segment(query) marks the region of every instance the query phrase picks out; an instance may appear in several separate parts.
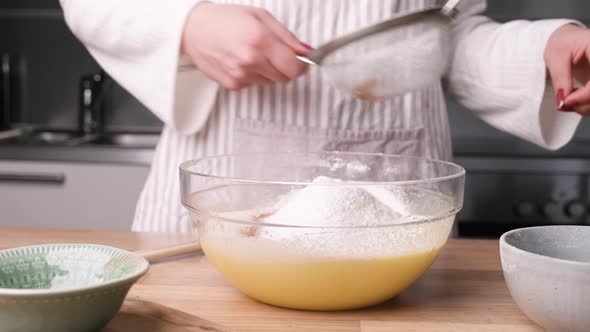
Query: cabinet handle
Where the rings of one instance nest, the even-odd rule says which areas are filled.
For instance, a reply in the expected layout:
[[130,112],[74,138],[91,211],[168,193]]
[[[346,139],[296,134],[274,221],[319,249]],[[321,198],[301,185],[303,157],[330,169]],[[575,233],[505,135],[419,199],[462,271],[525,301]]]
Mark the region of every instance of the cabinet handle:
[[65,183],[65,174],[53,173],[15,173],[10,172],[4,173],[0,172],[0,182],[8,182],[31,183],[56,184],[61,184]]

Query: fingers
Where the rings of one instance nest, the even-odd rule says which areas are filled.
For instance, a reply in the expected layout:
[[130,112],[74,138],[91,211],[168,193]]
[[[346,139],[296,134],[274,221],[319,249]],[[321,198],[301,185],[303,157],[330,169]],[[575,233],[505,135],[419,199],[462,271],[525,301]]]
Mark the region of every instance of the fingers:
[[237,57],[229,56],[233,61],[222,58],[220,62],[213,58],[205,57],[196,57],[195,62],[200,70],[209,78],[217,82],[225,88],[232,90],[238,90],[253,85],[266,85],[281,82],[285,82],[290,79],[282,74],[271,65],[267,58],[254,52],[242,51]]
[[581,105],[574,108],[573,111],[583,116],[589,116],[590,114],[590,104],[584,104],[586,105]]
[[217,82],[226,89],[233,90],[239,90],[254,85],[266,85],[271,84],[274,82],[261,75],[254,73],[247,74],[238,68],[226,68],[213,59],[199,59],[197,65],[200,71],[204,73],[209,78]]
[[249,82],[249,85],[269,85],[274,83],[275,82],[261,75],[253,74],[255,75],[251,75],[247,81],[248,84]]
[[265,77],[273,82],[280,83],[288,82],[289,78],[274,67],[267,58],[264,58],[264,62],[260,67],[258,71],[259,74]]
[[201,58],[194,59],[196,65],[200,71],[204,74],[210,79],[218,83],[226,89],[235,90],[242,88],[245,84],[233,78],[231,74],[221,65],[215,61],[211,59]]
[[272,82],[280,83],[281,82],[286,82],[290,79],[275,68],[262,53],[252,50],[246,49],[233,56],[238,60],[233,65],[232,71],[258,75],[263,77]]
[[266,25],[260,24],[255,30],[251,31],[249,37],[248,48],[242,49],[240,53],[233,54],[239,59],[237,65],[241,67],[248,72],[255,72],[264,76],[276,82],[286,82],[296,78],[304,72],[307,67],[305,64],[297,59],[295,51],[279,37]]
[[252,85],[263,85],[275,83],[273,81],[257,73],[253,72],[247,72],[240,68],[229,69],[228,71],[232,79],[238,82],[239,87],[244,87]]
[[573,67],[573,76],[578,83],[584,84],[590,81],[590,61],[585,58],[584,58],[580,61],[575,63]]
[[[563,109],[574,109],[578,106],[587,105],[585,104],[590,104],[590,82],[584,82],[585,84],[584,86],[574,91],[565,98],[565,103]],[[586,61],[590,59],[590,48],[585,51]]]
[[275,82],[285,82],[296,78],[305,71],[306,65],[296,58],[297,54],[308,54],[309,48],[302,43],[287,29],[267,11],[263,9],[257,8],[252,11],[260,23],[259,29],[253,32],[250,37],[250,45],[254,50],[262,53],[267,60],[264,63],[258,62],[258,73],[262,74]]
[[590,104],[590,82],[583,87],[576,90],[569,95],[565,100],[564,109],[574,109],[578,106],[586,104]]
[[272,43],[266,51],[268,60],[270,64],[284,76],[291,80],[296,78],[305,72],[307,65],[300,61],[296,58],[296,54],[284,44],[280,43]]
[[305,71],[306,66],[296,58],[296,54],[307,54],[308,48],[266,10],[251,7],[235,5],[208,5],[195,7],[194,13],[199,13],[198,17],[191,15],[183,33],[183,42],[182,51],[187,54],[205,75],[227,89],[235,90],[254,85],[260,85],[286,82],[296,78]]
[[297,37],[286,28],[270,13],[266,10],[258,8],[254,10],[254,15],[280,39],[283,43],[287,45],[296,53],[302,55],[306,54],[310,51],[311,47],[299,41]]
[[569,95],[573,88],[572,69],[572,59],[569,57],[564,57],[561,55],[555,55],[549,54],[546,59],[546,64],[550,73],[555,91],[556,95],[556,104],[559,109],[563,108],[565,101],[565,97]]

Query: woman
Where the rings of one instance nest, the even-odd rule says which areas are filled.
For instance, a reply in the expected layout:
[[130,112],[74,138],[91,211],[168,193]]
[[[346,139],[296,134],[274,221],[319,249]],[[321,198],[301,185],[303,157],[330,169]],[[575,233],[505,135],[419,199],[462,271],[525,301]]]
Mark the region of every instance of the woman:
[[[185,160],[211,155],[259,150],[276,151],[314,148],[416,155],[448,161],[452,156],[449,129],[443,94],[442,79],[459,102],[496,127],[549,149],[557,149],[570,141],[582,115],[590,114],[590,85],[573,91],[573,74],[586,83],[590,53],[590,32],[569,20],[519,21],[499,24],[477,14],[485,10],[484,0],[463,0],[451,33],[453,52],[449,60],[448,73],[438,81],[405,95],[376,102],[362,101],[343,94],[326,84],[319,69],[306,67],[294,57],[309,52],[308,44],[319,45],[336,36],[388,18],[393,14],[432,5],[437,0],[234,0],[205,2],[197,0],[113,0],[91,1],[61,0],[67,23],[105,70],[166,123],[148,179],[139,201],[133,226],[134,231],[188,231],[190,226],[180,204],[178,181],[178,165]],[[192,62],[200,71],[178,71],[178,65],[186,60]],[[552,85],[547,79],[547,68],[551,75]],[[556,101],[564,112],[557,112]]]

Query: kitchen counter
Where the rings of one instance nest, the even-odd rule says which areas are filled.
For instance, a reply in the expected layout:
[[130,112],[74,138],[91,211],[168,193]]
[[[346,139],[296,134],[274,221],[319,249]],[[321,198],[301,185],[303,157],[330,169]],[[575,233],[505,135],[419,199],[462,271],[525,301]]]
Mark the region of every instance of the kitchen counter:
[[110,131],[99,134],[92,134],[82,135],[78,131],[53,129],[38,127],[24,127],[0,132],[0,160],[52,162],[95,163],[137,165],[150,165],[155,148],[160,137],[160,131],[146,130],[141,132],[117,131]]
[[[0,146],[0,160],[31,161],[66,162],[99,163],[141,165],[150,165],[156,147],[148,148],[128,147],[112,145],[92,145],[70,146],[48,145],[14,145],[6,144]],[[455,148],[454,161],[464,167],[469,171],[495,171],[516,170],[528,172],[550,172],[558,169],[564,173],[587,173],[590,168],[590,160],[586,154],[574,154],[528,155],[524,154],[514,155],[509,155],[500,152],[483,155],[474,151],[467,143]],[[479,142],[475,145],[481,146]]]
[[103,145],[103,146],[92,145],[72,146],[46,145],[10,145],[0,145],[0,160],[31,161],[66,162],[98,163],[119,164],[150,165],[154,152],[154,148],[143,148],[112,146]]
[[[501,269],[497,241],[471,240],[455,240],[451,239],[431,269],[414,285],[395,299],[378,306],[361,310],[341,312],[308,312],[282,309],[270,306],[251,300],[229,285],[203,255],[195,255],[153,264],[147,275],[134,286],[127,298],[133,301],[146,301],[163,305],[189,314],[180,319],[176,328],[154,325],[154,331],[166,332],[206,330],[202,327],[190,325],[192,316],[196,322],[203,318],[220,326],[219,330],[272,331],[357,331],[370,332],[393,331],[541,331],[523,315],[512,300],[505,285]],[[74,231],[15,229],[0,229],[0,248],[55,242],[90,242],[120,247],[130,250],[159,248],[190,241],[192,235],[186,234]],[[115,326],[117,319],[105,331],[119,331]]]

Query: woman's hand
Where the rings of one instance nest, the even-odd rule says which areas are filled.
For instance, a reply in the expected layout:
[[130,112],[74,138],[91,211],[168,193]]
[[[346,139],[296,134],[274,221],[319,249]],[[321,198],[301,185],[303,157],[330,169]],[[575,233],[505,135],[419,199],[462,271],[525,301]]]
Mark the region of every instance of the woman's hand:
[[[553,81],[553,86],[555,87],[558,109],[564,111],[573,111],[586,116],[590,115],[590,30],[584,28],[576,25],[570,24],[562,27],[555,31],[550,38],[546,47],[544,57]],[[574,90],[573,85],[574,78],[584,86],[578,89]]]
[[216,4],[204,2],[195,6],[189,15],[184,28],[181,51],[189,56],[200,71],[227,89],[235,90],[253,85],[286,82],[296,78],[305,71],[306,67],[295,55],[303,55],[310,51],[310,47],[300,41],[267,11],[263,9],[245,6]]

